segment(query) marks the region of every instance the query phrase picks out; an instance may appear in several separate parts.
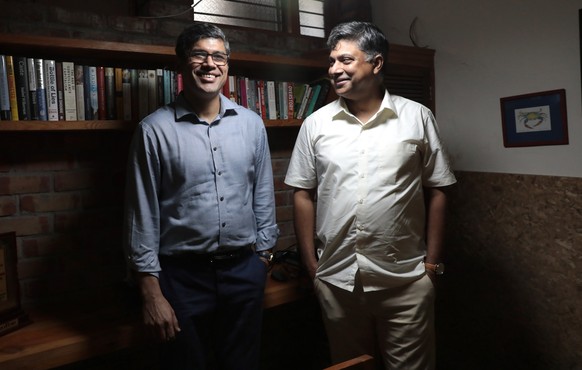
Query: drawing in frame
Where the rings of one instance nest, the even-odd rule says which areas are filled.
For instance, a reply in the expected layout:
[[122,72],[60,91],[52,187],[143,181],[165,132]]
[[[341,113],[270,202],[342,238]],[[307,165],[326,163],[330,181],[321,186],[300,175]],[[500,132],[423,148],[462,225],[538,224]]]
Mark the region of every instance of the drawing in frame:
[[30,322],[27,314],[22,310],[20,302],[19,283],[17,274],[16,235],[14,232],[0,234],[0,336],[6,334],[26,325]]
[[565,89],[554,90],[500,98],[504,147],[519,147],[549,145],[565,145],[569,143],[568,136]]

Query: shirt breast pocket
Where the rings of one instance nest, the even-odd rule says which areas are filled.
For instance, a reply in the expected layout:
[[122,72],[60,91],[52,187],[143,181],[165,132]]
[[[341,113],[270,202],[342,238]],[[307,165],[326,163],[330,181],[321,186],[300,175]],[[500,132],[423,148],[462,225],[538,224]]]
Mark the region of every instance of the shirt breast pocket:
[[414,142],[398,142],[394,143],[388,143],[379,150],[375,161],[377,168],[376,172],[385,183],[394,185],[400,182],[403,177],[408,177],[417,173],[420,163],[420,156],[419,145]]

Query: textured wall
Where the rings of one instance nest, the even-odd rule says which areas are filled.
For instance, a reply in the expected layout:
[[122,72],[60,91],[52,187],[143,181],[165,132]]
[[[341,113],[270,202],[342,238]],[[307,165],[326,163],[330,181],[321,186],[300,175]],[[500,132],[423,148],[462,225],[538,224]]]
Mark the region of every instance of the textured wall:
[[462,172],[457,173],[459,182],[451,198],[448,241],[447,268],[438,297],[439,357],[442,369],[582,369],[582,279],[580,273],[582,266],[582,179],[558,177]]

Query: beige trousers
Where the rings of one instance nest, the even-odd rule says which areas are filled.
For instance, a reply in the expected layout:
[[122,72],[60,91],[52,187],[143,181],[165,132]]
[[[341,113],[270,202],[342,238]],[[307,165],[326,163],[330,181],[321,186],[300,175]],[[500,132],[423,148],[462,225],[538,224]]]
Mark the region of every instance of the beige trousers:
[[430,279],[427,275],[409,284],[400,287],[364,293],[358,277],[354,292],[346,291],[318,279],[313,282],[321,306],[324,323],[329,340],[332,362],[337,363],[366,353],[378,359],[386,370],[433,370],[435,366],[434,335],[434,311],[435,289]]

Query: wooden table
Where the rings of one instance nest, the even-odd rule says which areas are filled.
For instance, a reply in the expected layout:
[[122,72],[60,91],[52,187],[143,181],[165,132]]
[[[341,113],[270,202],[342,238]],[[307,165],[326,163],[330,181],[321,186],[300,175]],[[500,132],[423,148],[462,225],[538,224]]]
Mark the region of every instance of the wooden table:
[[[34,370],[48,369],[88,359],[94,357],[145,344],[140,326],[141,314],[138,308],[114,303],[101,308],[75,311],[47,310],[29,312],[32,323],[13,332],[0,337],[0,369],[5,370],[21,369]],[[301,299],[305,294],[297,280],[281,282],[268,278],[265,294],[265,308],[267,309]]]

